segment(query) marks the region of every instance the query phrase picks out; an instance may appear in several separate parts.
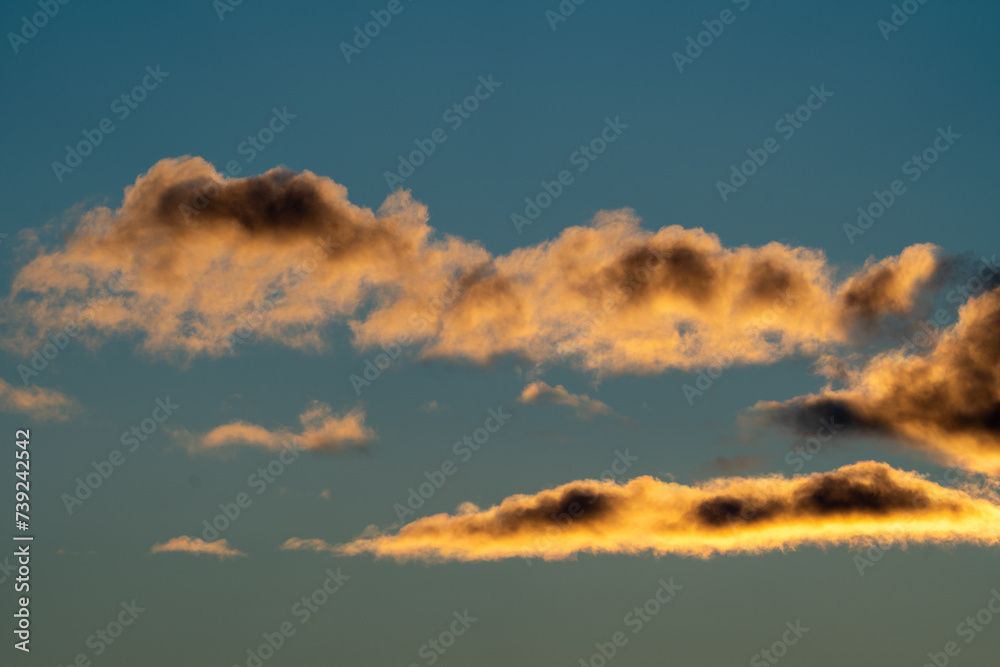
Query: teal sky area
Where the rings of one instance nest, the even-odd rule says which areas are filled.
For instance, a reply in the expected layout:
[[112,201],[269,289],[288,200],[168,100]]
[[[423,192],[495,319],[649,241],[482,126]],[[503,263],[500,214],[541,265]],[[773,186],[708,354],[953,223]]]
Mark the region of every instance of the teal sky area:
[[[996,548],[969,546],[892,548],[858,571],[857,550],[837,547],[703,559],[644,555],[582,555],[574,560],[423,563],[278,549],[291,536],[345,544],[373,524],[387,530],[399,521],[396,507],[450,459],[457,469],[407,521],[473,503],[485,509],[507,498],[601,475],[627,451],[629,463],[619,482],[643,475],[689,484],[724,474],[820,472],[870,458],[943,480],[946,469],[892,443],[872,438],[838,438],[798,469],[785,456],[805,438],[777,428],[748,432],[741,419],[758,400],[786,400],[822,389],[811,357],[729,368],[691,401],[682,390],[699,372],[599,375],[567,363],[547,363],[541,380],[602,401],[614,412],[583,421],[569,406],[516,403],[534,369],[527,360],[505,355],[485,365],[404,353],[360,392],[351,380],[379,350],[358,350],[343,321],[323,327],[327,350],[318,353],[252,340],[233,355],[178,361],[141,351],[139,336],[115,336],[93,349],[74,339],[30,383],[74,397],[83,409],[65,422],[2,412],[4,513],[9,507],[15,429],[32,429],[32,652],[15,651],[9,630],[15,605],[11,575],[0,569],[5,626],[2,665],[70,666],[80,653],[99,667],[253,666],[247,656],[287,621],[295,628],[265,667],[586,665],[619,630],[627,637],[607,665],[920,666],[954,640],[958,667],[990,667],[1000,654],[1000,614],[968,640],[956,628],[1000,590]],[[283,165],[344,184],[352,204],[377,209],[391,192],[386,175],[437,131],[445,137],[401,185],[428,208],[431,227],[501,254],[554,239],[566,227],[586,224],[601,210],[632,208],[648,231],[675,224],[716,233],[727,248],[776,242],[822,250],[842,276],[916,243],[935,243],[948,253],[992,256],[999,248],[997,191],[1000,5],[979,0],[927,1],[892,31],[893,3],[696,0],[682,3],[549,1],[488,3],[400,1],[398,14],[348,60],[342,47],[389,2],[259,2],[83,3],[66,2],[34,35],[0,44],[0,119],[4,132],[0,269],[4,295],[31,256],[30,238],[54,248],[93,206],[120,207],[124,190],[162,158],[194,155],[243,178]],[[343,452],[304,452],[262,488],[249,480],[278,453],[249,447],[218,455],[190,454],[173,433],[203,433],[234,420],[293,431],[312,400],[342,411],[362,405],[376,440]],[[195,536],[244,491],[252,500],[220,535],[246,557],[150,553],[151,546],[181,535]],[[125,461],[70,513],[63,497],[117,449]],[[897,179],[906,189],[862,235],[844,229]],[[772,138],[778,149],[724,199],[718,183]],[[511,221],[565,169],[573,180],[528,226]],[[347,579],[305,622],[292,610],[338,569]],[[476,452],[453,448],[500,408],[513,415]],[[169,398],[177,407],[131,452],[121,438]],[[40,4],[14,0],[0,10],[2,32],[20,34]],[[89,639],[134,600],[144,611],[109,645]],[[726,9],[733,20],[679,70],[677,57]],[[631,613],[671,580],[682,588],[638,629]],[[904,166],[950,130],[954,140],[914,182]],[[19,388],[29,355],[0,351],[0,378]],[[476,619],[445,651],[427,649],[464,611]],[[760,657],[798,622],[808,629],[775,663]],[[610,121],[620,129],[602,153],[581,163],[581,147],[599,137]],[[101,142],[67,172],[67,149],[98,130]],[[811,99],[817,108],[797,128],[775,124]],[[484,99],[464,118],[446,112],[479,88]],[[718,458],[754,457],[751,467],[733,472],[712,464]],[[146,81],[145,98],[131,107],[114,102]],[[258,150],[247,139],[268,126],[283,126]]]

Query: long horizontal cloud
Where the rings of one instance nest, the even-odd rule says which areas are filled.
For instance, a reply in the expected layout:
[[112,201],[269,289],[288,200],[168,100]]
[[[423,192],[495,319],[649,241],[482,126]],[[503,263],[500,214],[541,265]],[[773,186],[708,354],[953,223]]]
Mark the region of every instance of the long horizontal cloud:
[[151,549],[150,554],[169,553],[187,553],[195,555],[200,555],[204,554],[214,556],[223,559],[247,555],[242,552],[231,547],[225,538],[208,543],[200,538],[192,538],[188,536],[180,536],[171,539],[164,543],[155,544]]
[[900,348],[877,356],[858,371],[845,370],[846,388],[800,397],[784,403],[768,402],[758,404],[757,408],[770,418],[804,432],[815,430],[819,420],[834,417],[845,427],[841,433],[860,436],[871,435],[890,437],[923,451],[940,463],[992,475],[1000,475],[1000,291],[993,290],[970,300],[960,309],[958,323],[940,331],[933,339],[925,335],[917,342],[929,350],[923,354],[916,354],[913,349]]
[[347,323],[359,348],[415,343],[420,355],[484,362],[502,354],[516,354],[537,362],[569,359],[592,371],[650,373],[672,368],[696,368],[719,363],[767,363],[794,353],[814,354],[915,307],[949,263],[933,245],[911,246],[896,257],[871,262],[839,284],[821,251],[772,243],[759,247],[725,248],[713,233],[673,225],[654,232],[643,230],[631,209],[599,213],[589,225],[567,228],[554,240],[494,257],[476,243],[433,233],[426,208],[401,190],[391,195],[377,212],[350,204],[344,187],[316,174],[275,169],[255,178],[226,179],[201,158],[164,159],[127,189],[119,209],[99,207],[88,212],[63,246],[42,250],[17,273],[8,305],[13,315],[3,336],[7,347],[28,352],[40,337],[75,320],[81,306],[124,273],[129,278],[120,295],[89,313],[83,338],[96,344],[110,335],[140,335],[145,352],[183,358],[230,354],[246,341],[265,340],[307,350],[324,348],[323,328],[332,322]]
[[365,424],[365,411],[358,407],[341,414],[335,414],[330,406],[315,400],[299,417],[303,429],[299,434],[286,429],[271,430],[261,426],[243,421],[236,421],[216,427],[204,434],[197,435],[184,431],[175,431],[174,435],[192,452],[204,452],[235,446],[248,446],[280,451],[289,445],[308,450],[333,450],[348,446],[365,444],[375,438],[375,432]]
[[883,542],[1000,545],[1000,507],[990,499],[935,484],[912,472],[901,471],[879,462],[861,462],[827,473],[789,478],[778,476],[721,478],[690,487],[642,476],[622,485],[611,482],[578,481],[533,495],[516,495],[487,510],[468,509],[459,515],[438,514],[415,521],[390,534],[372,528],[347,545],[332,546],[315,539],[291,538],[283,548],[328,551],[340,555],[371,553],[400,560],[459,561],[494,560],[517,557],[564,559],[583,553],[649,553],[707,557],[717,554],[748,553],[791,549],[805,545],[827,546],[856,543],[873,537]]
[[36,419],[43,420],[65,421],[81,410],[77,401],[60,392],[35,386],[25,387],[16,387],[0,378],[0,411],[26,414]]

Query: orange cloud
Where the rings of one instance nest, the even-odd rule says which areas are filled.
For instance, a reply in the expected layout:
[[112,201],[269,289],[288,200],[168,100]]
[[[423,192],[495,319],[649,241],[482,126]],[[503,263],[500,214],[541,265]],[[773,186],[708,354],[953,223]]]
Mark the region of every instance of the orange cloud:
[[815,430],[819,419],[833,416],[845,427],[842,433],[857,436],[872,435],[889,437],[921,451],[940,463],[990,475],[1000,475],[1000,299],[1000,291],[994,290],[970,300],[960,309],[958,323],[940,331],[934,339],[925,338],[928,351],[922,355],[903,348],[878,355],[857,371],[842,371],[847,387],[838,391],[830,389],[783,403],[763,401],[755,407],[768,417],[802,431]]
[[332,547],[318,540],[289,539],[290,544],[342,555],[369,553],[398,560],[471,561],[524,557],[554,560],[571,558],[580,553],[674,554],[706,558],[718,554],[756,553],[800,547],[867,544],[873,537],[881,543],[1000,544],[1000,506],[988,497],[937,485],[916,474],[871,461],[843,467],[832,472],[787,478],[779,476],[720,478],[689,487],[641,476],[624,484],[589,480],[577,481],[533,495],[514,495],[493,508],[456,515],[439,514],[414,521],[391,534],[372,528],[351,543]]
[[312,173],[276,169],[251,178],[226,179],[200,157],[161,160],[126,190],[120,209],[90,209],[62,247],[45,249],[17,272],[8,304],[12,316],[3,338],[6,347],[24,352],[43,335],[77,319],[80,307],[123,273],[130,278],[119,297],[88,313],[82,338],[94,344],[112,335],[138,335],[144,352],[187,359],[231,354],[249,340],[269,341],[300,349],[323,350],[323,331],[330,323],[347,323],[359,349],[405,342],[422,357],[449,357],[481,363],[509,353],[541,363],[567,359],[595,373],[652,373],[674,368],[702,368],[721,363],[762,364],[798,353],[815,355],[850,339],[855,328],[908,312],[945,262],[934,245],[911,246],[898,257],[875,262],[838,285],[822,251],[773,243],[758,247],[726,248],[714,233],[672,225],[648,232],[631,209],[600,212],[589,225],[566,228],[553,240],[494,257],[475,242],[434,233],[425,208],[404,191],[393,192],[376,212],[350,204],[345,187]]
[[942,269],[947,267],[947,262],[943,263],[934,246],[923,244],[908,247],[898,256],[877,261],[870,257],[863,268],[844,282],[839,291],[843,316],[849,327],[853,323],[871,326],[887,315],[903,316],[914,311],[919,299],[929,294],[928,288],[933,281],[941,276]]
[[217,427],[202,435],[193,435],[185,431],[175,432],[175,437],[183,441],[190,451],[201,452],[242,445],[280,451],[289,445],[306,450],[335,450],[343,447],[367,443],[376,437],[375,432],[365,424],[365,411],[358,407],[341,414],[335,414],[330,406],[315,400],[299,417],[303,429],[299,434],[285,429],[273,430],[243,421],[237,421]]
[[151,549],[150,554],[167,553],[188,553],[196,555],[207,554],[223,559],[240,556],[245,556],[246,554],[230,547],[226,539],[222,539],[211,542],[207,542],[199,538],[192,538],[188,536],[180,536],[169,540],[164,543],[154,545]]
[[75,400],[60,392],[35,386],[23,387],[16,387],[0,378],[0,410],[6,412],[27,414],[35,419],[44,420],[64,421],[80,411],[80,406]]
[[549,402],[558,405],[564,405],[574,408],[578,417],[585,419],[589,419],[598,414],[610,414],[614,411],[606,404],[599,400],[593,399],[586,395],[578,395],[570,393],[562,384],[553,387],[542,381],[535,381],[526,386],[517,400],[522,403],[532,404]]

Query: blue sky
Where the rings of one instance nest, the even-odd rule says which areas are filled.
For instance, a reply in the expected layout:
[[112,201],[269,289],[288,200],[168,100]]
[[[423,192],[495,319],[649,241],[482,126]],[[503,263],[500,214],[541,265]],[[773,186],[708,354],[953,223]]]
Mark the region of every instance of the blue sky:
[[[417,513],[453,512],[465,501],[487,509],[507,498],[599,476],[625,450],[637,459],[619,481],[647,475],[688,485],[722,473],[709,465],[718,457],[756,457],[755,473],[793,473],[784,456],[805,438],[776,428],[748,436],[740,417],[759,400],[783,401],[822,390],[809,353],[729,369],[693,402],[682,393],[700,369],[601,374],[572,363],[546,363],[541,381],[608,404],[614,413],[583,420],[568,406],[515,403],[538,369],[518,355],[501,355],[485,365],[458,358],[420,359],[410,349],[359,394],[350,381],[379,350],[359,350],[342,318],[316,325],[327,346],[321,353],[257,339],[235,353],[182,359],[140,348],[141,334],[113,332],[91,345],[74,339],[32,383],[73,398],[81,408],[66,421],[0,413],[5,433],[32,428],[34,632],[30,657],[5,646],[12,663],[67,665],[81,652],[100,665],[247,665],[247,653],[288,619],[298,629],[266,665],[431,665],[420,649],[466,610],[478,620],[434,661],[441,665],[578,665],[621,629],[629,636],[608,664],[749,664],[798,620],[810,629],[779,661],[787,665],[921,664],[952,640],[962,649],[955,664],[987,665],[1000,647],[999,624],[987,625],[968,644],[955,627],[985,606],[998,585],[995,548],[968,545],[892,548],[860,576],[854,551],[843,546],[702,559],[671,555],[585,554],[574,560],[423,563],[277,550],[290,536],[348,543],[371,524],[387,529],[398,519],[393,508],[449,458],[458,469]],[[441,127],[446,137],[404,183],[439,234],[477,242],[495,257],[549,241],[605,210],[632,208],[647,232],[675,224],[716,234],[726,248],[778,243],[824,251],[835,281],[917,243],[933,243],[949,255],[992,255],[997,248],[996,215],[998,8],[987,2],[925,3],[886,39],[877,22],[891,20],[893,3],[798,4],[789,2],[584,3],[552,28],[557,2],[476,4],[401,0],[402,10],[348,63],[340,47],[389,3],[242,3],[221,15],[209,0],[165,4],[68,2],[30,38],[2,54],[4,147],[2,272],[8,289],[42,246],[59,249],[87,210],[120,207],[124,191],[161,159],[199,155],[221,172],[234,160],[242,179],[282,165],[343,184],[351,203],[376,210],[391,193],[384,174]],[[314,400],[342,411],[361,405],[376,440],[340,452],[305,452],[257,496],[247,479],[277,452],[237,446],[220,456],[186,450],[178,433],[202,434],[232,421],[300,431],[299,416]],[[807,462],[801,473],[823,472],[869,458],[941,479],[948,466],[873,437],[838,442]],[[62,498],[168,397],[180,406],[71,514]],[[149,553],[152,545],[195,534],[242,491],[253,499],[223,536],[247,557]],[[899,178],[907,189],[864,234],[851,239],[843,227]],[[134,599],[147,610],[98,656],[86,640]],[[773,136],[780,148],[724,202],[717,184]],[[465,462],[452,449],[500,405],[514,416]],[[670,578],[684,588],[634,635],[623,619]],[[350,579],[304,624],[290,610],[339,567]],[[566,169],[574,181],[519,233],[510,219]],[[681,73],[673,57],[725,9],[735,18]],[[52,166],[108,117],[115,127],[71,172],[57,176]],[[903,167],[949,128],[959,138],[914,182]],[[822,86],[833,94],[789,137],[775,127]],[[481,76],[499,83],[457,127],[445,115],[481,87]],[[580,172],[578,151],[599,135],[617,118],[621,133]],[[17,0],[0,12],[4,32],[18,32],[39,5]],[[1,378],[18,388],[29,352],[7,348]],[[253,158],[245,142],[269,126],[277,111],[283,127]],[[145,97],[126,115],[115,102],[146,79]],[[852,351],[862,358],[899,340],[873,340]],[[8,581],[3,609],[15,608]]]

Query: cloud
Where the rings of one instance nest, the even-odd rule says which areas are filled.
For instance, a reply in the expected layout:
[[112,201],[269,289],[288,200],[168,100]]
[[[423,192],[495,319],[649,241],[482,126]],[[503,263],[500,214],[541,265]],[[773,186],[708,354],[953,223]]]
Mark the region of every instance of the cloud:
[[144,353],[182,359],[233,354],[245,341],[260,340],[317,352],[327,346],[323,331],[332,323],[347,324],[359,349],[405,344],[418,355],[486,363],[500,355],[514,354],[537,363],[567,361],[596,373],[645,373],[702,368],[721,363],[764,364],[795,354],[817,355],[852,339],[858,329],[876,327],[881,317],[899,317],[917,304],[947,261],[933,245],[913,245],[897,257],[871,263],[839,285],[822,251],[772,242],[760,247],[726,248],[714,233],[672,225],[646,231],[632,210],[600,211],[590,224],[566,228],[555,239],[494,257],[475,242],[436,233],[428,224],[428,211],[405,191],[393,192],[376,212],[350,204],[345,187],[313,173],[275,169],[254,178],[226,179],[202,158],[162,159],[126,190],[120,209],[98,207],[87,211],[62,246],[43,249],[17,272],[8,302],[12,315],[2,338],[7,348],[29,352],[39,337],[79,319],[81,307],[122,274],[129,278],[119,297],[87,311],[82,338],[93,345],[113,336],[136,336]]
[[336,552],[336,548],[319,539],[309,539],[289,538],[280,547],[281,550],[301,550],[319,552]]
[[309,172],[295,173],[280,168],[246,179],[226,179],[201,158],[162,159],[126,190],[120,209],[97,207],[85,213],[62,247],[42,251],[16,274],[9,303],[18,319],[8,332],[8,345],[29,349],[36,337],[78,320],[79,306],[122,273],[130,277],[122,298],[88,314],[86,333],[98,340],[111,335],[139,335],[144,352],[184,359],[231,354],[235,344],[253,339],[280,343],[298,349],[322,349],[321,329],[331,321],[344,321],[372,298],[416,298],[419,291],[439,289],[450,273],[487,259],[484,251],[450,238],[430,242],[426,209],[403,192],[390,196],[377,213],[350,204],[345,187]]
[[243,421],[236,421],[216,427],[203,435],[193,435],[185,431],[175,432],[175,436],[186,444],[189,451],[202,452],[240,445],[279,451],[290,445],[307,450],[336,450],[346,446],[358,446],[375,439],[375,432],[365,424],[365,411],[361,408],[355,408],[341,414],[335,414],[330,406],[314,400],[299,417],[303,430],[298,434],[286,429],[273,430]]
[[526,386],[517,400],[522,403],[549,403],[568,406],[574,408],[578,417],[585,419],[589,419],[598,414],[612,414],[613,410],[600,400],[592,399],[586,395],[578,395],[569,393],[563,385],[551,386],[542,381],[535,381]]
[[[845,371],[846,387],[840,390],[829,389],[785,402],[762,402],[755,407],[767,418],[802,432],[815,431],[820,419],[834,418],[845,427],[842,433],[857,436],[878,436],[890,438],[921,451],[942,464],[993,475],[1000,475],[1000,291],[994,290],[969,300],[959,311],[959,319],[955,325],[940,330],[933,338],[923,333],[913,336],[913,345],[877,355],[857,371]],[[916,352],[918,346],[927,350],[921,354]]]
[[188,553],[196,555],[207,554],[223,559],[247,555],[231,547],[225,538],[208,543],[200,538],[192,538],[188,536],[180,536],[169,540],[164,543],[154,545],[151,549],[150,554],[167,553]]
[[77,401],[60,392],[35,386],[23,387],[16,387],[0,378],[0,411],[12,413],[21,413],[26,414],[37,420],[44,420],[65,421],[75,414],[79,413],[81,409]]
[[533,495],[514,495],[493,508],[460,515],[438,514],[411,522],[393,534],[372,528],[350,543],[333,547],[319,540],[289,540],[296,544],[341,555],[373,554],[398,560],[471,561],[525,557],[555,560],[571,558],[580,553],[663,554],[708,557],[718,554],[757,553],[807,546],[857,545],[871,539],[904,545],[910,543],[999,545],[1000,541],[1000,505],[962,490],[944,488],[916,474],[871,461],[845,466],[832,472],[787,478],[779,475],[722,478],[689,487],[642,476],[623,484],[586,480],[571,483]]
[[903,316],[914,312],[921,298],[925,298],[932,292],[927,288],[939,282],[956,268],[956,261],[950,258],[942,258],[933,246],[923,244],[908,247],[898,256],[877,261],[873,258],[869,258],[862,269],[845,281],[839,291],[843,317],[848,326],[853,324],[865,327],[872,327],[888,315]]

